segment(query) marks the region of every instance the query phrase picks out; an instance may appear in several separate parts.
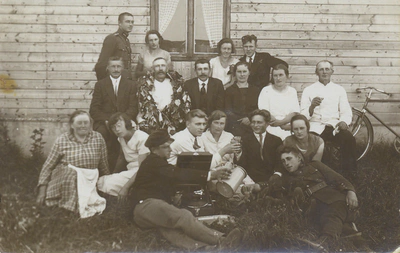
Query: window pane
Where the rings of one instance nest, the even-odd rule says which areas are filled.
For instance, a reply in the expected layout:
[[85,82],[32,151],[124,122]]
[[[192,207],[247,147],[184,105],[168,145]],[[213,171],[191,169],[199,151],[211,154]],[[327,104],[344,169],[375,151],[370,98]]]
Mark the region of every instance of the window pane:
[[164,39],[163,48],[168,51],[174,53],[186,53],[187,51],[186,39],[187,35],[187,0],[159,0],[159,31],[162,35]]
[[212,53],[216,52],[216,47],[218,42],[223,36],[223,0],[195,0],[195,22],[194,20],[195,27],[194,29],[195,53]]

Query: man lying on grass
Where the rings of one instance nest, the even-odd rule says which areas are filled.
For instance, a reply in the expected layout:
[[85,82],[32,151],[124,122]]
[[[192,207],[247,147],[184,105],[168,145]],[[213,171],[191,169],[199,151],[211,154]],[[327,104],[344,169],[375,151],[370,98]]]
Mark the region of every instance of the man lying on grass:
[[[319,161],[313,161],[307,164],[304,161],[303,155],[298,149],[291,147],[283,147],[280,152],[280,156],[284,167],[288,173],[284,173],[282,177],[282,184],[291,203],[300,210],[305,210],[310,209],[312,203],[315,203],[312,215],[308,215],[315,219],[316,224],[320,227],[320,235],[318,241],[312,245],[316,246],[323,244],[326,240],[331,238],[336,239],[340,237],[342,233],[348,236],[359,235],[353,222],[358,202],[354,187],[348,180]],[[246,188],[246,191],[253,190],[260,191],[260,186],[255,184],[252,189]]]
[[160,232],[174,245],[185,248],[189,250],[195,250],[199,249],[206,250],[216,247],[218,245],[222,248],[235,247],[240,243],[241,233],[237,228],[231,231],[226,237],[221,233],[207,227],[197,220],[189,210],[177,208],[175,205],[179,206],[179,200],[172,198],[175,194],[174,184],[179,183],[189,183],[204,184],[208,181],[218,179],[228,179],[230,175],[230,171],[225,168],[213,171],[205,171],[189,169],[181,169],[168,163],[167,160],[171,154],[171,149],[170,145],[174,141],[165,130],[157,130],[150,135],[144,145],[149,148],[151,152],[141,164],[136,177],[133,187],[133,195],[135,203],[134,212],[134,220],[137,225],[142,228],[159,228]]

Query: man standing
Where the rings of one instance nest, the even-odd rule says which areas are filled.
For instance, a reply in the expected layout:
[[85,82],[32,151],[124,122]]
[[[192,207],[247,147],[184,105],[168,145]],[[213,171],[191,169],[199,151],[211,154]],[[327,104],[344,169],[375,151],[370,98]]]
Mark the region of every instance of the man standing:
[[[302,95],[301,102],[301,113],[307,117],[310,121],[310,131],[317,133],[326,141],[332,141],[340,147],[341,159],[342,173],[349,173],[354,174],[357,168],[356,159],[356,143],[355,139],[350,131],[348,126],[351,122],[352,118],[352,110],[348,101],[345,89],[339,85],[331,82],[331,76],[334,72],[333,67],[333,63],[324,59],[317,64],[315,73],[319,77],[319,81],[305,88]],[[349,178],[353,175],[347,174]]]
[[189,80],[185,82],[184,86],[184,90],[188,92],[191,102],[191,109],[199,109],[203,111],[208,115],[215,110],[224,110],[224,88],[221,80],[215,78],[209,77],[211,70],[209,61],[205,59],[200,59],[195,62],[195,69],[197,77]]
[[250,177],[256,182],[262,182],[270,180],[271,176],[276,174],[280,177],[281,173],[275,171],[279,164],[277,150],[280,145],[282,145],[282,141],[279,137],[269,134],[266,129],[271,119],[270,113],[266,110],[261,110],[257,109],[250,114],[251,127],[253,132],[245,134],[242,138],[242,152],[238,158],[238,165],[242,166],[247,172]]
[[268,53],[260,52],[256,52],[257,46],[257,37],[254,35],[246,35],[242,37],[242,43],[245,55],[238,60],[243,61],[250,63],[250,75],[247,82],[251,85],[255,85],[261,88],[268,85],[270,81],[270,71],[272,67],[279,64],[283,64],[288,68],[288,64],[284,61],[280,59],[276,58],[272,56]]
[[133,185],[133,195],[135,204],[134,211],[134,220],[137,225],[142,228],[158,228],[163,236],[164,236],[174,245],[188,249],[190,251],[202,249],[207,252],[218,244],[224,251],[229,247],[234,247],[239,245],[241,237],[241,232],[237,228],[233,230],[225,237],[222,233],[207,227],[197,220],[190,211],[177,207],[180,203],[180,199],[175,197],[175,190],[174,186],[178,183],[188,183],[205,184],[208,180],[223,179],[228,179],[230,174],[229,169],[222,169],[214,171],[206,171],[190,169],[182,169],[168,163],[167,160],[170,156],[171,152],[171,144],[174,140],[170,138],[169,134],[163,130],[157,130],[150,135],[145,144],[151,151],[150,155],[142,162]]
[[90,107],[90,116],[94,119],[93,128],[94,130],[101,133],[107,144],[110,168],[114,167],[119,152],[119,145],[116,136],[108,129],[107,122],[111,115],[117,112],[123,112],[133,119],[136,117],[138,110],[136,92],[136,85],[131,81],[121,75],[123,67],[122,59],[118,57],[111,57],[108,62],[107,71],[111,74],[107,77],[97,82],[94,89],[93,96]]
[[108,59],[113,56],[121,57],[124,65],[123,76],[127,77],[132,80],[131,67],[131,50],[130,43],[128,38],[129,34],[132,30],[134,22],[133,15],[127,12],[119,14],[118,23],[119,27],[118,31],[114,33],[107,36],[104,41],[98,61],[95,67],[96,76],[98,81],[108,76],[106,70]]

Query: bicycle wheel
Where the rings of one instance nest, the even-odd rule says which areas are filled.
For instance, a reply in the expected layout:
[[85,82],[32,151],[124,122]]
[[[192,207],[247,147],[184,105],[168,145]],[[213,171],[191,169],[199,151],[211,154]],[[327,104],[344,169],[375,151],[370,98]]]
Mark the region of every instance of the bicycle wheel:
[[400,138],[398,137],[396,137],[393,144],[394,144],[395,149],[400,155]]
[[351,131],[356,140],[357,152],[357,162],[361,159],[372,149],[374,134],[372,125],[369,119],[358,110],[353,108],[352,110],[353,114],[352,121],[350,128]]

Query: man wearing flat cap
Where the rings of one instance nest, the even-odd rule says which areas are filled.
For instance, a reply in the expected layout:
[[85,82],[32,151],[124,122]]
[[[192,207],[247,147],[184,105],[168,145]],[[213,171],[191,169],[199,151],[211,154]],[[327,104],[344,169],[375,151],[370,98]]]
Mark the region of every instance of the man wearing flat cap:
[[134,220],[139,227],[144,228],[159,228],[161,233],[174,245],[185,248],[189,250],[204,249],[218,245],[223,248],[228,247],[240,242],[241,232],[237,229],[232,230],[226,237],[220,232],[214,230],[207,227],[197,220],[190,211],[176,207],[175,205],[179,205],[179,200],[174,198],[175,192],[174,185],[178,183],[186,183],[205,184],[207,181],[219,178],[228,179],[230,174],[229,170],[225,169],[214,171],[205,171],[190,169],[182,169],[168,163],[167,160],[171,153],[170,145],[174,141],[165,130],[157,130],[150,135],[145,144],[151,152],[142,163],[137,174],[136,179],[133,185],[134,209]]

